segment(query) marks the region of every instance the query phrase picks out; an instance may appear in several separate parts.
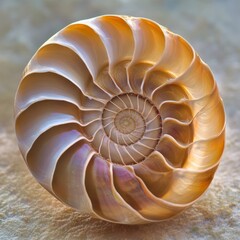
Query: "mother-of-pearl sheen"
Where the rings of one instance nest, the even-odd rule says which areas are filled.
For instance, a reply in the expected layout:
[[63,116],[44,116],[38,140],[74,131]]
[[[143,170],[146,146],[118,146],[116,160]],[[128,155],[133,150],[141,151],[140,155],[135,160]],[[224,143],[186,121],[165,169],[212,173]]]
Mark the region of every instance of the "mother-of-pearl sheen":
[[193,49],[184,39],[149,19],[124,16],[107,15],[73,23],[62,29],[41,46],[26,67],[16,94],[15,105],[16,133],[20,150],[29,169],[38,182],[58,199],[77,210],[114,223],[137,224],[164,220],[174,216],[188,207],[201,196],[211,183],[224,147],[225,115],[222,101],[219,95],[216,83],[210,70]]

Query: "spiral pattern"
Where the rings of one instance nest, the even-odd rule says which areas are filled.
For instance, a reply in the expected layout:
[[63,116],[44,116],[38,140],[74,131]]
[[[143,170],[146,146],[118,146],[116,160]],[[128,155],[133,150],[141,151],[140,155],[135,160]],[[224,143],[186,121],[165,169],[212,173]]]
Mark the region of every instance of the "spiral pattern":
[[224,146],[225,115],[222,101],[212,74],[208,67],[184,39],[149,19],[121,16],[101,16],[71,24],[60,31],[43,44],[27,65],[17,91],[15,102],[16,133],[20,150],[30,171],[40,184],[61,201],[83,213],[89,213],[96,217],[116,223],[137,224],[163,220],[174,216],[192,204],[208,187],[218,166]]

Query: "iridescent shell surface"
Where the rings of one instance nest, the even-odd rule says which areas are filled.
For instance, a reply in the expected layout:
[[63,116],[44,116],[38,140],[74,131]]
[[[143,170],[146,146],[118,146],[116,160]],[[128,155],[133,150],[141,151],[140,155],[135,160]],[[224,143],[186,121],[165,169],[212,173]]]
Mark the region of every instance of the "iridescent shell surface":
[[61,30],[41,46],[26,67],[16,95],[15,104],[16,133],[20,150],[30,171],[40,184],[61,201],[83,213],[89,213],[98,218],[117,223],[130,224],[145,223],[167,219],[176,215],[195,202],[209,186],[217,169],[224,146],[225,115],[222,101],[212,74],[208,67],[184,39],[149,19],[121,16],[110,16],[106,15],[73,23]]

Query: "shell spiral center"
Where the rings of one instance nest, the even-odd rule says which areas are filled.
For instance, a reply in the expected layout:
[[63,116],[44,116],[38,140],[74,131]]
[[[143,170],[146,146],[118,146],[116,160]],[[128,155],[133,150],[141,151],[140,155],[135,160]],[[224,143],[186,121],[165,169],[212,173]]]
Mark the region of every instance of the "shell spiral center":
[[113,97],[104,107],[102,115],[102,125],[106,136],[105,141],[99,149],[99,153],[109,161],[120,164],[133,164],[144,160],[155,148],[158,143],[161,132],[161,117],[156,107],[146,97],[132,93],[127,93]]

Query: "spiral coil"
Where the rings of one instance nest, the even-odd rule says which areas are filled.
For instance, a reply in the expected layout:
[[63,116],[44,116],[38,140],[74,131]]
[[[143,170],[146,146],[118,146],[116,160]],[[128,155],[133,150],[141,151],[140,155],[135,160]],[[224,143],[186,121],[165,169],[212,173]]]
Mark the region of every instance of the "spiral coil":
[[15,102],[16,132],[20,150],[30,171],[40,184],[62,202],[80,211],[108,221],[126,224],[137,224],[163,220],[176,215],[197,200],[208,187],[218,166],[224,146],[225,115],[222,101],[212,74],[208,67],[184,39],[149,19],[121,16],[101,16],[71,24],[60,31],[43,44],[27,65],[17,91]]

